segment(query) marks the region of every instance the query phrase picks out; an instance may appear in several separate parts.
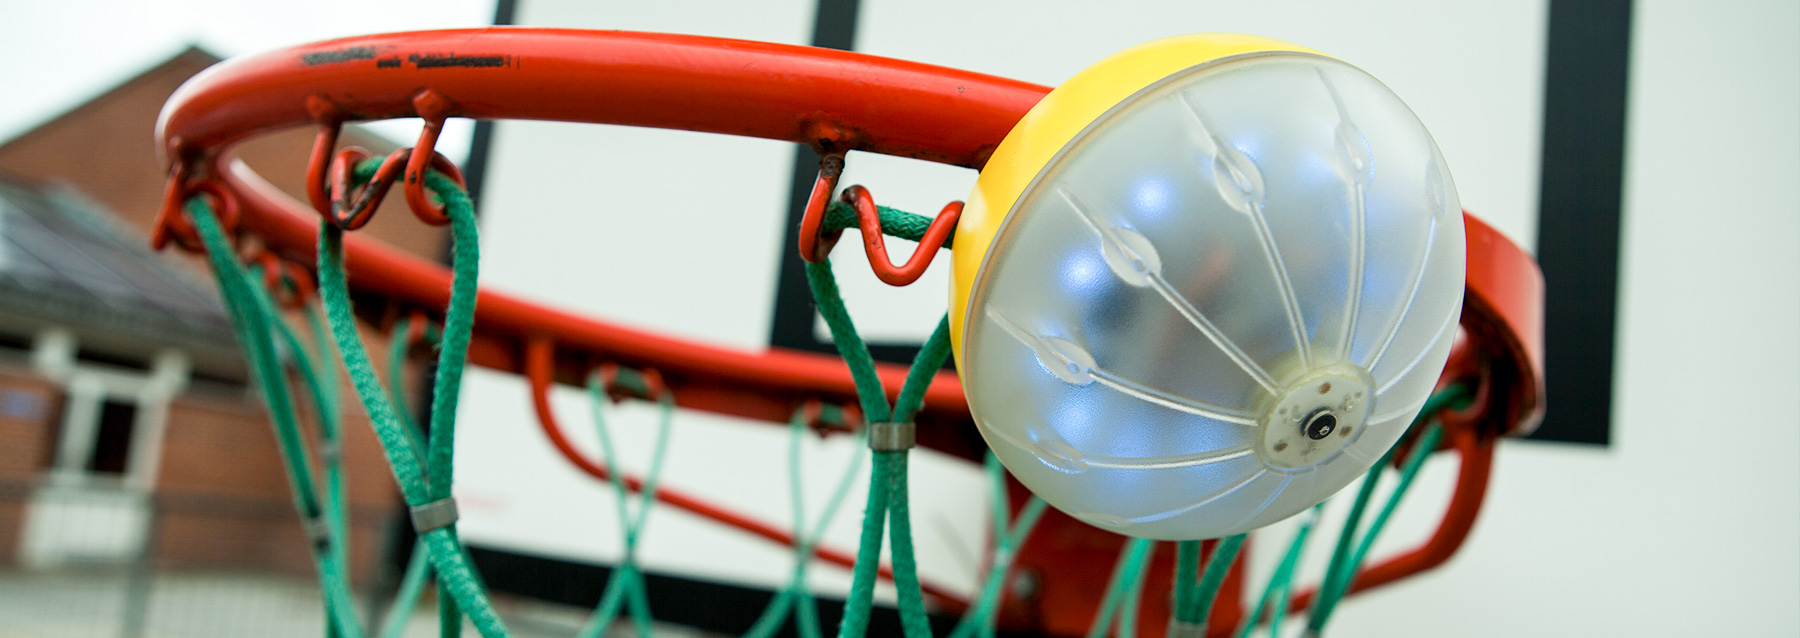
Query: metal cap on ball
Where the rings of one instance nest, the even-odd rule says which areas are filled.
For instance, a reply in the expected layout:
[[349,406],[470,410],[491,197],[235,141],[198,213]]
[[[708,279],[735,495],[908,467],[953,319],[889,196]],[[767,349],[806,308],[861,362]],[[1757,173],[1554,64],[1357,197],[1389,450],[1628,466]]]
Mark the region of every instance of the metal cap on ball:
[[1135,536],[1172,540],[1222,537],[1271,523],[1315,505],[1368,469],[1402,434],[1436,382],[1455,334],[1463,287],[1463,222],[1449,171],[1425,127],[1387,87],[1354,66],[1291,44],[1252,36],[1207,34],[1155,41],[1109,57],[1052,91],[1007,135],[984,168],[956,229],[951,308],[953,347],[973,414],[984,437],[1013,474],[1052,505],[1092,524]]

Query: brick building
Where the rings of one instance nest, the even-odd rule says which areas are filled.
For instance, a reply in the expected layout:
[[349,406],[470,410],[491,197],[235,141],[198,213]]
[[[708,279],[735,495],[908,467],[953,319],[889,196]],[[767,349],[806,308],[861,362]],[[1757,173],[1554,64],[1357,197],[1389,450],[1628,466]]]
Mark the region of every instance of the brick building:
[[[160,566],[312,572],[279,453],[259,395],[253,390],[205,266],[196,255],[149,252],[147,237],[166,183],[150,134],[162,105],[178,85],[218,59],[191,48],[86,103],[0,146],[0,566],[46,569],[75,564],[129,561],[148,553]],[[364,579],[380,561],[400,507],[392,478],[360,407],[345,386],[342,404],[355,571]],[[281,189],[303,201],[303,179],[313,131],[294,129],[260,137],[236,148],[238,156]],[[436,260],[445,241],[443,230],[419,224],[393,201],[363,231],[411,253]],[[386,153],[394,145],[350,126],[343,141]],[[371,348],[386,348],[381,336],[366,330]]]

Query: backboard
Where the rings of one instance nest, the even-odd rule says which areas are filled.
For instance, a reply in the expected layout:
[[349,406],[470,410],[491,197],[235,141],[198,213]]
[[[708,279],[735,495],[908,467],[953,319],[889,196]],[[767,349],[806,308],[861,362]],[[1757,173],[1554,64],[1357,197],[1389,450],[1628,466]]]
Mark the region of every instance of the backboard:
[[[1079,4],[971,6],[961,3],[790,1],[745,6],[695,2],[601,5],[563,0],[520,0],[511,5],[515,25],[675,32],[799,44],[825,44],[1051,85],[1117,50],[1162,36],[1205,31],[1249,32],[1299,42],[1349,60],[1381,78],[1411,105],[1439,141],[1466,204],[1518,242],[1534,233],[1544,7],[1433,7],[1398,2],[1348,8],[1295,4],[1199,6],[1147,1],[1103,9]],[[602,126],[510,121],[495,125],[479,199],[484,243],[483,284],[588,315],[735,348],[828,347],[829,334],[810,308],[790,234],[816,166],[809,150],[762,140]],[[533,432],[524,380],[475,370],[465,382],[459,496],[465,504],[463,534],[472,545],[521,556],[604,563],[615,558],[619,543],[605,517],[612,511],[605,488],[569,467]],[[699,413],[679,414],[667,481],[775,520],[785,517],[783,476],[770,470],[786,444],[783,432]],[[977,585],[986,519],[979,467],[925,453],[914,468],[915,515],[924,577],[966,594]],[[790,561],[785,550],[678,513],[658,512],[639,558],[652,571],[767,588],[780,585]],[[851,310],[868,338],[900,355],[923,339],[942,314],[948,295],[947,266],[939,263],[913,286],[897,290],[873,278],[857,250],[839,250],[834,256]],[[842,184],[864,184],[887,206],[929,214],[948,201],[966,198],[976,172],[918,161],[851,153]],[[627,407],[618,428],[625,466],[648,455],[651,410]],[[849,458],[848,441],[825,440],[809,451],[809,475],[830,476]],[[1402,515],[1395,538],[1413,538],[1425,532],[1442,490],[1424,489],[1416,521]],[[848,571],[821,569],[814,581],[827,595],[848,586]],[[827,535],[826,544],[853,547],[857,528],[847,515]],[[578,418],[584,411],[578,392],[566,391],[554,398],[562,414]],[[893,241],[892,255],[903,260],[913,246]],[[1448,485],[1449,476],[1426,476],[1427,484]]]

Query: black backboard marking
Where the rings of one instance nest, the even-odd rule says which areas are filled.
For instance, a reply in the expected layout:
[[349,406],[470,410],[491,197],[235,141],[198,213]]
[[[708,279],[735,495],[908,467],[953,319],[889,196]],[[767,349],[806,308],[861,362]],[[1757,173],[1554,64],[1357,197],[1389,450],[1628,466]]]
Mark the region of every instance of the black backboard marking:
[[[477,120],[474,126],[470,151],[463,170],[466,187],[471,197],[478,218],[481,212],[482,194],[486,170],[489,164],[495,125],[493,120]],[[514,25],[517,11],[517,0],[497,0],[493,24],[497,26]],[[448,252],[444,257],[448,260]]]
[[[382,574],[376,575],[383,590],[390,590],[397,585],[409,561],[417,538],[412,528],[406,506],[402,503],[396,510],[388,537]],[[471,198],[477,219],[481,216],[481,194],[490,157],[495,123],[491,120],[476,120],[469,153],[462,169],[466,188]],[[415,397],[413,405],[421,426],[430,422],[434,401],[432,380],[436,375],[436,362],[434,357],[426,367],[426,371],[412,380],[411,396]],[[494,25],[510,25],[514,23],[517,9],[516,0],[496,0]],[[446,240],[439,250],[439,262],[448,265],[451,261],[451,247],[446,234]],[[378,60],[378,68],[389,66],[386,60]],[[399,56],[391,58],[394,67],[400,64]],[[513,591],[496,587],[496,591]]]
[[1538,233],[1538,258],[1546,280],[1546,349],[1547,413],[1532,439],[1602,445],[1609,444],[1614,373],[1621,206],[1632,5],[1631,0],[1552,0],[1549,11],[1545,82],[1542,170]]
[[[814,331],[816,312],[804,271],[804,263],[797,251],[800,216],[818,171],[820,156],[808,147],[797,145],[785,231],[780,250],[781,258],[771,328],[770,345],[777,347],[833,354],[837,352],[833,344],[818,337]],[[853,51],[859,4],[858,0],[820,0],[812,41],[814,46]],[[908,364],[918,353],[919,345],[872,344],[868,345],[872,356],[878,360]]]
[[[769,590],[648,572],[643,575],[649,606],[658,622],[666,622],[734,636],[746,631],[760,616],[776,593]],[[613,571],[608,567],[470,545],[468,553],[487,584],[495,590],[592,610],[596,606]],[[877,605],[873,610],[867,633],[871,638],[903,636],[897,610]],[[837,628],[843,613],[844,601],[828,596],[817,598],[820,627]],[[941,614],[930,616],[934,635],[945,636],[953,629],[958,618]],[[797,636],[791,618],[775,636]]]

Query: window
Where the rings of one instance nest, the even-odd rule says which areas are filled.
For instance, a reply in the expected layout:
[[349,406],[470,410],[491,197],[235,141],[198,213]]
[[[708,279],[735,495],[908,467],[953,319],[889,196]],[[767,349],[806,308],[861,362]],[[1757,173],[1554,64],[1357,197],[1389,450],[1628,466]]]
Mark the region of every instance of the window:
[[101,474],[124,475],[128,467],[137,412],[137,404],[106,399],[102,404],[93,446],[85,466],[88,471]]

